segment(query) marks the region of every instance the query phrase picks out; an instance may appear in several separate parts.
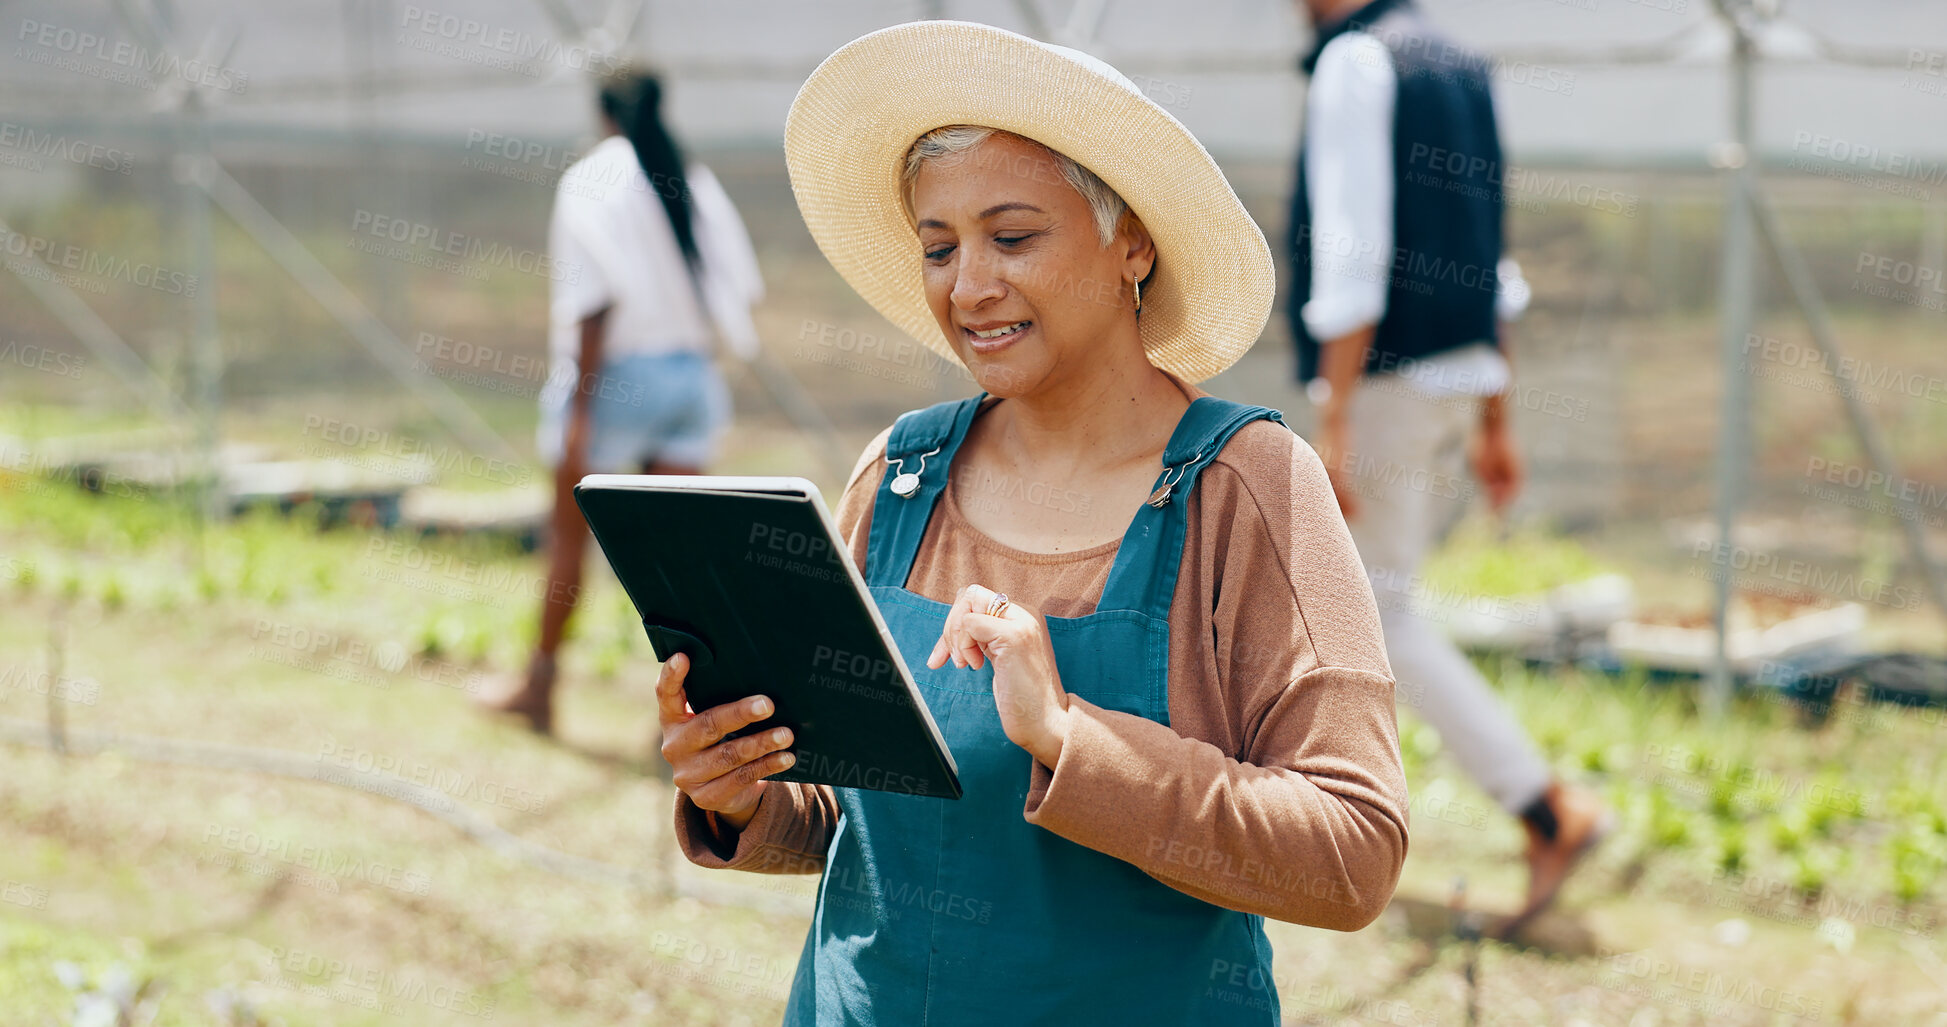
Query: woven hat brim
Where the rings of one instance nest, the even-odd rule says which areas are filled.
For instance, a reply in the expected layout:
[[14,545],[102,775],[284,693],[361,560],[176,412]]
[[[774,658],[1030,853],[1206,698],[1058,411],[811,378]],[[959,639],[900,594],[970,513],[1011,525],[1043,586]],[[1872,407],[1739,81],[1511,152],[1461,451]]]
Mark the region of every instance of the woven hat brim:
[[803,218],[822,252],[852,287],[891,322],[948,360],[960,362],[924,298],[921,249],[900,199],[899,169],[913,140],[935,128],[953,124],[983,125],[1031,138],[1087,167],[1120,195],[1143,222],[1155,243],[1158,263],[1143,288],[1140,333],[1151,363],[1195,383],[1229,368],[1257,340],[1269,316],[1276,284],[1269,246],[1214,161],[1186,127],[1128,83],[1016,33],[977,23],[932,21],[903,24],[868,34],[840,48],[817,68],[794,99],[786,124],[785,147],[791,184]]

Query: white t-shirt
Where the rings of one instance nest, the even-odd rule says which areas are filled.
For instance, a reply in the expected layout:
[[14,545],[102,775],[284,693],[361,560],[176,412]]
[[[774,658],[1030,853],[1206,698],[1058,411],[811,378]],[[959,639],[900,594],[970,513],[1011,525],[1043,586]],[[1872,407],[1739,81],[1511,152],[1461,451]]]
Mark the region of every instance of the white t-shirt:
[[[693,283],[660,196],[652,188],[629,140],[609,135],[565,171],[558,185],[549,230],[549,250],[557,271],[551,285],[549,350],[556,368],[573,368],[579,352],[579,322],[607,307],[603,356],[712,351],[713,331],[720,332],[734,355],[748,360],[759,346],[749,307],[763,296],[763,286],[752,245],[732,202],[707,167],[693,162],[684,170],[691,198],[692,226],[703,268],[701,287]],[[552,381],[574,378],[555,374]]]
[[[1392,131],[1398,79],[1385,44],[1368,33],[1350,30],[1329,42],[1320,54],[1311,80],[1304,131],[1308,157],[1307,197],[1312,211],[1313,282],[1301,315],[1311,336],[1323,342],[1379,321],[1385,312],[1393,259],[1393,174]],[[1483,340],[1414,361],[1401,376],[1428,393],[1482,396],[1500,393],[1509,381],[1509,365],[1490,341]],[[1496,316],[1505,321],[1518,319],[1528,306],[1529,290],[1514,259],[1503,257],[1497,268]],[[1349,258],[1333,252],[1345,239],[1359,242]]]

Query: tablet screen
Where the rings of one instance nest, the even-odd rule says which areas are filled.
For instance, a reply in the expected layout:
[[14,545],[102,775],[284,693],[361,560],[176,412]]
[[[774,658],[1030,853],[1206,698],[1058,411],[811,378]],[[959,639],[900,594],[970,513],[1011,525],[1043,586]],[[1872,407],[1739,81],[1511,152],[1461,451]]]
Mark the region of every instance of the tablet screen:
[[660,660],[682,650],[692,657],[685,687],[693,711],[763,693],[777,704],[774,716],[740,733],[752,733],[782,724],[794,731],[795,766],[770,778],[957,799],[961,790],[951,755],[815,487],[806,479],[782,477],[598,475],[585,478],[574,494],[603,552],[635,605]]

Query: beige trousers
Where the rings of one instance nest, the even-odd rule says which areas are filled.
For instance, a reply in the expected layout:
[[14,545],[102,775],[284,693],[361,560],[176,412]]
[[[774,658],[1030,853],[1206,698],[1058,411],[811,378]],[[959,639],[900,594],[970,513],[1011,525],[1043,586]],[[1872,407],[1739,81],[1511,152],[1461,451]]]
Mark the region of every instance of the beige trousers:
[[1424,559],[1458,521],[1477,489],[1466,468],[1466,447],[1478,416],[1479,398],[1428,394],[1390,373],[1365,377],[1352,396],[1349,412],[1350,438],[1346,480],[1360,507],[1348,526],[1373,586],[1399,697],[1434,726],[1457,761],[1502,808],[1517,814],[1543,793],[1553,776],[1523,729],[1470,662],[1440,628],[1430,607],[1460,600],[1428,587],[1419,574]]

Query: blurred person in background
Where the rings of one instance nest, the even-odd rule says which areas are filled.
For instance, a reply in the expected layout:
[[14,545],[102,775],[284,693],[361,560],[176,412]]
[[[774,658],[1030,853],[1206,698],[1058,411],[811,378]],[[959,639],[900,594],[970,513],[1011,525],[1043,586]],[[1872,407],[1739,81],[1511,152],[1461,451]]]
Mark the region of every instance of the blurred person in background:
[[598,92],[602,139],[563,173],[555,194],[548,245],[555,270],[550,299],[550,372],[540,400],[537,452],[554,470],[555,497],[548,532],[548,582],[542,605],[538,644],[524,675],[481,701],[488,707],[520,716],[537,732],[550,733],[558,652],[580,591],[588,533],[571,488],[587,473],[698,474],[711,462],[731,415],[729,390],[712,357],[717,336],[739,360],[755,357],[759,345],[749,309],[764,292],[752,245],[734,205],[707,166],[685,162],[661,115],[661,82],[652,75],[627,70],[604,79]]
[[1486,60],[1444,39],[1409,0],[1302,0],[1317,36],[1301,67],[1311,77],[1288,239],[1295,275],[1288,313],[1298,352],[1298,375],[1317,412],[1313,444],[1326,468],[1378,599],[1388,655],[1402,697],[1433,725],[1464,770],[1525,826],[1530,882],[1525,905],[1502,929],[1510,934],[1551,902],[1573,865],[1607,831],[1610,815],[1594,794],[1557,780],[1524,731],[1470,662],[1437,626],[1411,609],[1421,562],[1458,519],[1472,490],[1459,488],[1468,462],[1497,514],[1514,498],[1524,476],[1505,409],[1512,374],[1502,324],[1524,312],[1529,292],[1514,261],[1503,256],[1503,165]]

